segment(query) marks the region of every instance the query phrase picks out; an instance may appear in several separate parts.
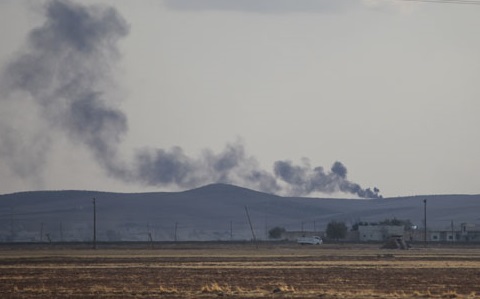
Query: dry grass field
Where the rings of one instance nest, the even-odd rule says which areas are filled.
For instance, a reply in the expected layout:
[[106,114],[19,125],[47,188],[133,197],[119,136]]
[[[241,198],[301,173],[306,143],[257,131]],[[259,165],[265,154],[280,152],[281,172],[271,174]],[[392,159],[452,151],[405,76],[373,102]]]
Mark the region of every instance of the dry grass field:
[[59,247],[45,248],[19,247],[0,248],[0,298],[225,298],[480,298],[480,249],[455,247],[447,248],[438,247],[416,248],[407,251],[378,249],[379,245],[340,245],[300,246],[296,244],[260,244],[257,248],[251,244],[217,244],[213,243],[185,244],[158,244],[155,249],[121,247],[92,249]]

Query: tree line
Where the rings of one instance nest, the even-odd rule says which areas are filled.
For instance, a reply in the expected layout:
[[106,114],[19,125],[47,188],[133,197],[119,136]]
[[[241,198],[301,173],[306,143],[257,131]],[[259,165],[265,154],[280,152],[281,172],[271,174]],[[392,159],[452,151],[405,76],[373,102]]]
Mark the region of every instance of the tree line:
[[[380,225],[387,226],[404,226],[405,230],[408,231],[412,229],[413,225],[410,220],[406,220],[394,218],[392,219],[386,219],[382,221],[376,222],[366,222],[358,221],[352,225],[350,231],[358,231],[359,226],[376,226]],[[333,240],[339,240],[344,239],[347,235],[348,231],[348,227],[345,222],[341,221],[331,220],[327,225],[325,233],[327,238]],[[270,239],[280,239],[286,231],[286,228],[277,226],[269,230],[268,234]]]

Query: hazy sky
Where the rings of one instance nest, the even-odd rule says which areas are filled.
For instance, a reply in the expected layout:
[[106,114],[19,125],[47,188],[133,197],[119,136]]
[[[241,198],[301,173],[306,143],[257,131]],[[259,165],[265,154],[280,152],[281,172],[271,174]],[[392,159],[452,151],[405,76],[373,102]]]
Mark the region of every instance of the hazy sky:
[[[262,0],[48,1],[0,0],[0,135],[0,194],[27,190],[50,189],[81,189],[115,191],[157,191],[180,190],[214,181],[234,183],[259,190],[274,189],[275,193],[305,195],[321,192],[334,194],[349,183],[366,188],[378,187],[382,196],[455,193],[480,193],[479,175],[480,165],[480,5],[429,3],[381,0]],[[340,185],[318,188],[310,186],[314,179],[325,181],[340,180]],[[70,98],[82,99],[71,106],[82,108],[81,120],[67,107]],[[88,16],[59,12],[62,4],[77,11],[88,12]],[[77,32],[75,19],[83,20],[89,35]],[[331,168],[338,160],[348,171]],[[84,43],[72,54],[70,45]],[[61,38],[62,33],[71,40],[68,46]],[[354,191],[341,196],[357,196]]]

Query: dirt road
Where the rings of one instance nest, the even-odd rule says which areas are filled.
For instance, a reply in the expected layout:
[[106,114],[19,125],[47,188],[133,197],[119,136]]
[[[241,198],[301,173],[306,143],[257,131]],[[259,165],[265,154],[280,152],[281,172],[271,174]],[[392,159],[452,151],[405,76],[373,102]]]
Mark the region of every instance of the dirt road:
[[216,245],[211,243],[207,245],[171,245],[154,249],[76,249],[62,248],[24,249],[16,250],[12,248],[0,250],[0,298],[215,298],[394,298],[480,298],[480,250],[475,248],[421,248],[405,251],[381,250],[376,246],[349,245],[299,246],[295,244],[263,244],[257,248],[251,244],[235,245]]

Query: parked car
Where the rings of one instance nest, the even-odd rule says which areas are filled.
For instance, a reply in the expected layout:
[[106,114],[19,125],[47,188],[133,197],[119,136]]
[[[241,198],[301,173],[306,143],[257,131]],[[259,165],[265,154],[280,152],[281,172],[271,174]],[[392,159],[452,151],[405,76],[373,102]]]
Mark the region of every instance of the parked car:
[[302,245],[306,244],[313,245],[319,245],[323,243],[323,240],[318,236],[314,236],[310,237],[302,237],[297,240],[297,244],[298,243]]

